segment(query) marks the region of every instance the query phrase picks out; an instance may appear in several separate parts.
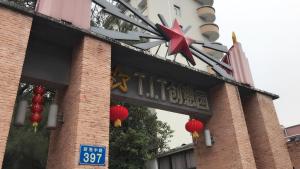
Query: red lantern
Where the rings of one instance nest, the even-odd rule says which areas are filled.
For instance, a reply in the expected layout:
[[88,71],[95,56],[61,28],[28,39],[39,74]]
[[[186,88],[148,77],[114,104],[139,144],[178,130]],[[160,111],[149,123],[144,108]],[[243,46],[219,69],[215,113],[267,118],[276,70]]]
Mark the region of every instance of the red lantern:
[[[41,122],[42,118],[41,114],[37,113],[34,113],[33,115],[32,113],[30,119],[32,123],[37,123]],[[37,124],[36,125],[37,127]]]
[[44,100],[43,96],[40,94],[35,95],[32,99],[32,103],[35,104],[42,104]]
[[43,106],[39,104],[35,104],[33,105],[32,105],[31,109],[32,113],[39,113],[40,114],[43,110]]
[[43,86],[39,85],[35,87],[34,92],[37,96],[37,94],[43,95],[45,92],[45,88]]
[[128,109],[126,107],[119,105],[114,105],[116,106],[111,106],[110,111],[110,119],[113,123],[114,121],[114,126],[117,127],[121,127],[122,123],[126,118],[127,120],[128,114]]
[[186,124],[185,127],[188,132],[192,133],[193,140],[194,139],[195,139],[199,138],[199,134],[204,128],[204,126],[202,122],[198,120],[194,119],[190,119]]

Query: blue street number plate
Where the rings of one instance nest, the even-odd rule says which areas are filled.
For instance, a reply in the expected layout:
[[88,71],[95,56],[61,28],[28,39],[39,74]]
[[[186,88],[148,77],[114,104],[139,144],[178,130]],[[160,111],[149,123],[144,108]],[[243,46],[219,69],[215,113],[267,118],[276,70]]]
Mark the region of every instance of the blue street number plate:
[[104,166],[105,164],[105,159],[106,149],[105,147],[95,146],[84,145],[80,145],[80,165],[87,165]]

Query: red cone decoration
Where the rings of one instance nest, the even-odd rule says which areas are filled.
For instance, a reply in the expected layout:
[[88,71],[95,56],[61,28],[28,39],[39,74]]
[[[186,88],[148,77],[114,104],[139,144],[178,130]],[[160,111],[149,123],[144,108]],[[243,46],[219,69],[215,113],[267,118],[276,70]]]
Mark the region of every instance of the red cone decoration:
[[44,98],[43,100],[43,95],[45,92],[45,91],[44,87],[40,86],[36,86],[34,89],[34,95],[32,99],[32,104],[31,111],[32,113],[30,119],[32,123],[33,128],[34,126],[34,130],[36,133],[38,125],[41,121],[42,120],[42,116],[41,114],[43,110],[43,104]]
[[194,119],[190,119],[186,124],[185,126],[186,130],[192,134],[193,139],[195,139],[199,138],[199,134],[204,128],[204,126],[202,122],[198,120]]
[[110,119],[113,123],[114,121],[114,126],[117,127],[121,127],[122,123],[126,118],[127,120],[128,114],[128,109],[126,107],[119,105],[114,105],[116,106],[111,106],[110,111]]

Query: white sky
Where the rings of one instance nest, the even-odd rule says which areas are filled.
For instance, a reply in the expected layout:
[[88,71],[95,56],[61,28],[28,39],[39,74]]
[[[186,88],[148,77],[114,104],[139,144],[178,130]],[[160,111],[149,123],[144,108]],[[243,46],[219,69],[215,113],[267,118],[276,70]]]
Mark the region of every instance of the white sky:
[[276,100],[275,104],[280,123],[285,126],[300,124],[300,113],[299,109],[300,101],[300,86],[300,72],[298,68],[300,67],[300,42],[300,1],[294,0],[215,0],[214,6],[216,10],[216,22],[220,28],[220,35],[219,42],[231,47],[231,32],[235,31],[237,35],[238,41],[242,43],[244,51],[249,60],[252,73],[256,87],[265,90],[275,93],[280,95],[280,99]]
[[[300,124],[300,113],[299,109],[300,101],[300,70],[297,69],[300,67],[300,37],[300,1],[294,0],[215,0],[214,7],[216,10],[216,23],[220,28],[220,37],[218,41],[229,47],[232,45],[231,34],[232,30],[236,32],[238,41],[241,42],[245,53],[249,60],[250,66],[256,87],[276,94],[280,95],[280,99],[276,100],[275,104],[280,123],[285,126]],[[170,145],[173,148],[182,144],[191,142],[191,136],[185,130],[184,126],[189,116],[179,115],[158,110],[158,117],[168,122],[175,131],[174,136]]]

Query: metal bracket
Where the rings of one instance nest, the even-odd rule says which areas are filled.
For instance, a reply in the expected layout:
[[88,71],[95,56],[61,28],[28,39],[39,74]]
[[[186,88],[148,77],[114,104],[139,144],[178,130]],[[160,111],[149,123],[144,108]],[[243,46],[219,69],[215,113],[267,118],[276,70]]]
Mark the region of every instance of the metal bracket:
[[57,121],[61,127],[62,124],[64,124],[64,118],[63,113],[59,113],[57,116]]

